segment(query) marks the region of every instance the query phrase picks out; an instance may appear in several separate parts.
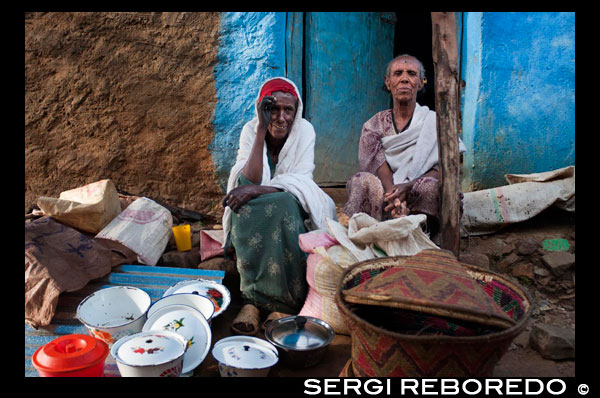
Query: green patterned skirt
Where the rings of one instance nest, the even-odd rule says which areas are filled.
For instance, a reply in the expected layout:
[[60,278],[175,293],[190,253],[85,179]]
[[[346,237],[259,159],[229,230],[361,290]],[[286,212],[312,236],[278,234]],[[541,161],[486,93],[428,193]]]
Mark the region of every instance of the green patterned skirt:
[[306,277],[306,263],[307,255],[299,248],[298,235],[308,232],[303,220],[309,217],[294,196],[287,192],[278,192],[263,195],[251,200],[239,209],[237,214],[232,212],[232,222],[230,236],[230,243],[235,249],[237,260],[237,268],[240,274],[240,287],[243,300],[265,310],[296,314],[300,311],[305,300],[308,288]]

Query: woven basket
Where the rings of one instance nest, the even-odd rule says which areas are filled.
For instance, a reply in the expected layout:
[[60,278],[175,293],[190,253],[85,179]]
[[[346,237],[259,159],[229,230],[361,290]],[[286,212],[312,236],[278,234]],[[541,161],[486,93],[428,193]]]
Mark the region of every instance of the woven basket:
[[351,360],[339,376],[372,377],[488,377],[513,340],[524,328],[532,310],[530,295],[517,284],[499,274],[458,262],[452,253],[442,250],[425,250],[416,255],[379,258],[356,263],[344,272],[335,297],[336,303],[344,317],[352,338]]

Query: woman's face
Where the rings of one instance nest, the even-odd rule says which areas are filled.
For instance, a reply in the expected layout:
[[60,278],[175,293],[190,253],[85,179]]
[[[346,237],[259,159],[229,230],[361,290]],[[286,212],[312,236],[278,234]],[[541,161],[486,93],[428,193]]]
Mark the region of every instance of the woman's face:
[[278,91],[271,94],[275,98],[275,102],[271,109],[271,118],[268,126],[268,130],[271,137],[276,140],[283,140],[287,138],[296,115],[297,107],[297,99],[291,94]]
[[419,65],[416,61],[410,58],[400,58],[393,63],[390,68],[390,73],[385,80],[385,84],[390,91],[395,101],[402,103],[407,102],[416,101],[417,93],[423,86],[423,80],[420,78]]

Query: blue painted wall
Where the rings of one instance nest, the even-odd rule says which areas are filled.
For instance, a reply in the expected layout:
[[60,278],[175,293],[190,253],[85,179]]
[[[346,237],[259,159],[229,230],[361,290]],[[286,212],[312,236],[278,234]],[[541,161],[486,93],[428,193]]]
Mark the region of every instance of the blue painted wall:
[[[464,13],[460,21],[462,36],[461,78],[466,84],[461,93],[462,138],[467,148],[462,173],[462,187],[464,191],[487,188],[507,184],[503,174],[541,172],[575,164],[575,13]],[[217,100],[213,121],[215,132],[210,148],[219,184],[224,191],[230,169],[235,161],[239,138],[243,125],[254,116],[254,102],[258,88],[265,79],[286,74],[286,60],[299,62],[301,57],[285,47],[291,39],[291,26],[300,24],[301,13],[272,12],[268,13],[221,13],[218,63],[215,68]],[[287,65],[288,70],[301,74],[296,65]]]
[[463,171],[463,190],[482,189],[507,184],[503,174],[542,172],[575,164],[575,13],[537,13],[465,13],[463,23],[462,79],[467,83],[462,93],[462,137],[467,147]]
[[235,162],[242,126],[254,117],[255,102],[259,88],[267,78],[285,75],[285,55],[286,13],[263,13],[259,12],[241,13],[226,12],[221,14],[220,29],[220,42],[218,54],[218,64],[215,69],[217,100],[213,120],[215,132],[213,140],[209,146],[217,176],[217,182],[224,192],[230,170]]

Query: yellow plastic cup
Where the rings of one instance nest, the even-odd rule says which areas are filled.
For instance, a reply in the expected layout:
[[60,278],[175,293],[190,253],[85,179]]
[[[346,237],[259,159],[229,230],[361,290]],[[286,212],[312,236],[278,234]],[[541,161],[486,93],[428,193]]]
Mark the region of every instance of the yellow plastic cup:
[[187,251],[191,249],[191,234],[190,225],[180,225],[172,228],[176,243],[177,249],[179,251]]

